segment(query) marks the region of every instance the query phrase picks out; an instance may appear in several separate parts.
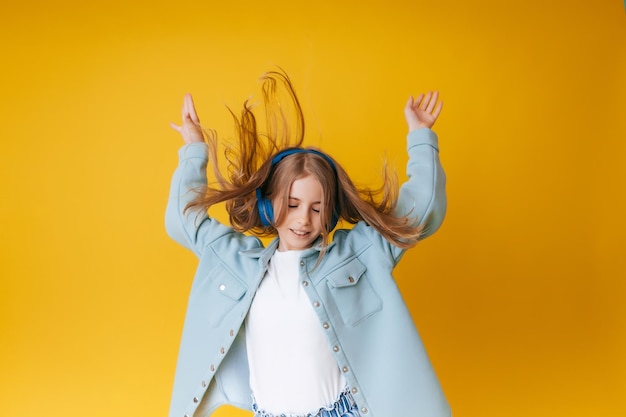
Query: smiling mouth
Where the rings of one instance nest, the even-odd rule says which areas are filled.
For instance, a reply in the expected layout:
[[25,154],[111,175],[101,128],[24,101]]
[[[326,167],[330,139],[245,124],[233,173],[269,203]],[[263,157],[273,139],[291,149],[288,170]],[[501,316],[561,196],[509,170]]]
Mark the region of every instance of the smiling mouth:
[[296,236],[303,237],[307,236],[311,233],[310,232],[306,231],[300,231],[292,229],[290,229]]

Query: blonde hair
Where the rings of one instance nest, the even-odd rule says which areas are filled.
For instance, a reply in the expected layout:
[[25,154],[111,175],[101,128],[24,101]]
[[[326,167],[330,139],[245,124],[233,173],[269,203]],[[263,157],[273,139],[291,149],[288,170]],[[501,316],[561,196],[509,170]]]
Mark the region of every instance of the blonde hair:
[[[272,165],[272,157],[288,148],[301,148],[304,138],[304,120],[302,110],[289,77],[282,71],[270,71],[261,77],[267,131],[263,135],[258,131],[256,118],[249,101],[245,101],[239,118],[229,109],[234,119],[237,131],[238,145],[226,147],[225,154],[228,163],[227,176],[219,169],[217,134],[213,131],[205,131],[205,137],[209,150],[209,159],[215,181],[199,190],[196,198],[189,203],[186,209],[206,210],[214,204],[225,202],[231,225],[238,232],[249,232],[258,236],[271,236],[277,234],[276,227],[263,225],[257,206],[256,189],[260,188],[264,197],[281,202],[275,210],[274,224],[280,224],[287,207],[291,184],[297,179],[311,175],[320,182],[323,192],[323,201],[320,212],[322,226],[321,257],[325,252],[334,219],[341,218],[352,225],[362,220],[375,229],[388,241],[401,248],[408,248],[417,244],[421,229],[413,217],[395,215],[398,192],[397,178],[384,165],[383,182],[379,189],[357,188],[344,169],[331,157],[325,158],[317,154],[304,152],[291,154]],[[294,117],[293,122],[289,124],[289,116]]]

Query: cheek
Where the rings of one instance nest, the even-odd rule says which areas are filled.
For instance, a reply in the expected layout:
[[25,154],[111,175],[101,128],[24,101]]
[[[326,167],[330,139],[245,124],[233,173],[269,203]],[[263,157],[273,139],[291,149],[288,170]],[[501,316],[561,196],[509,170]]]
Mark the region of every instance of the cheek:
[[285,218],[280,219],[283,214],[283,209],[282,204],[276,201],[272,201],[272,208],[274,221],[275,221],[278,226],[278,223],[279,219],[283,221],[279,222],[284,224]]
[[321,230],[322,228],[322,220],[321,215],[317,214],[316,215],[314,219],[314,223],[317,228]]

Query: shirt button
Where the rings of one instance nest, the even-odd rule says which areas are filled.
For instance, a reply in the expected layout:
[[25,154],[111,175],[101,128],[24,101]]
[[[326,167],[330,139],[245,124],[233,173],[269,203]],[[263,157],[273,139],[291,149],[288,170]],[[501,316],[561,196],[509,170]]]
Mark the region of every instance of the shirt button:
[[307,287],[309,284],[309,282],[307,281],[303,281],[302,284],[303,286]]
[[350,370],[349,369],[347,366],[344,366],[342,369],[343,372],[346,373]]
[[213,372],[215,371],[215,366],[213,365],[210,366],[210,371]]
[[338,346],[335,345],[333,348],[334,353],[335,352],[339,352],[339,350],[340,350]]
[[352,388],[351,392],[354,394],[358,393],[358,389],[355,387],[353,388]]
[[204,379],[201,383],[201,385],[204,389],[207,385],[206,380],[205,382]]
[[313,304],[314,307],[319,307],[320,305],[321,304],[317,301],[316,300]]
[[225,353],[225,351],[224,347],[221,347],[220,349],[220,353],[223,354]]
[[221,291],[225,291],[226,287],[224,284],[222,284],[219,286],[219,290]]
[[367,414],[368,413],[368,409],[366,407],[362,407],[361,410],[361,411],[363,414]]
[[324,322],[326,323],[323,323],[323,328],[325,329],[329,329],[330,327],[329,323],[328,322]]
[[194,397],[193,400],[194,403],[198,403],[199,401],[200,400],[196,397]]
[[305,262],[304,261],[300,261],[300,266],[305,266]]

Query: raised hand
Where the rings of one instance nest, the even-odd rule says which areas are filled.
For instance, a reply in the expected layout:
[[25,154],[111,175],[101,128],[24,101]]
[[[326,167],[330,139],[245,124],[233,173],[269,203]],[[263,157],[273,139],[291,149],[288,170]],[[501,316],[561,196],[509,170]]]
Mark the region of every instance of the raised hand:
[[175,130],[180,133],[183,139],[186,144],[198,142],[204,142],[204,137],[201,125],[198,117],[195,108],[191,94],[185,94],[182,109],[182,125],[177,125],[174,123],[170,123],[170,126]]
[[438,101],[439,94],[436,92],[429,92],[426,94],[421,94],[415,98],[411,96],[407,102],[404,109],[405,117],[409,128],[409,132],[423,127],[432,128],[440,113],[444,102]]

